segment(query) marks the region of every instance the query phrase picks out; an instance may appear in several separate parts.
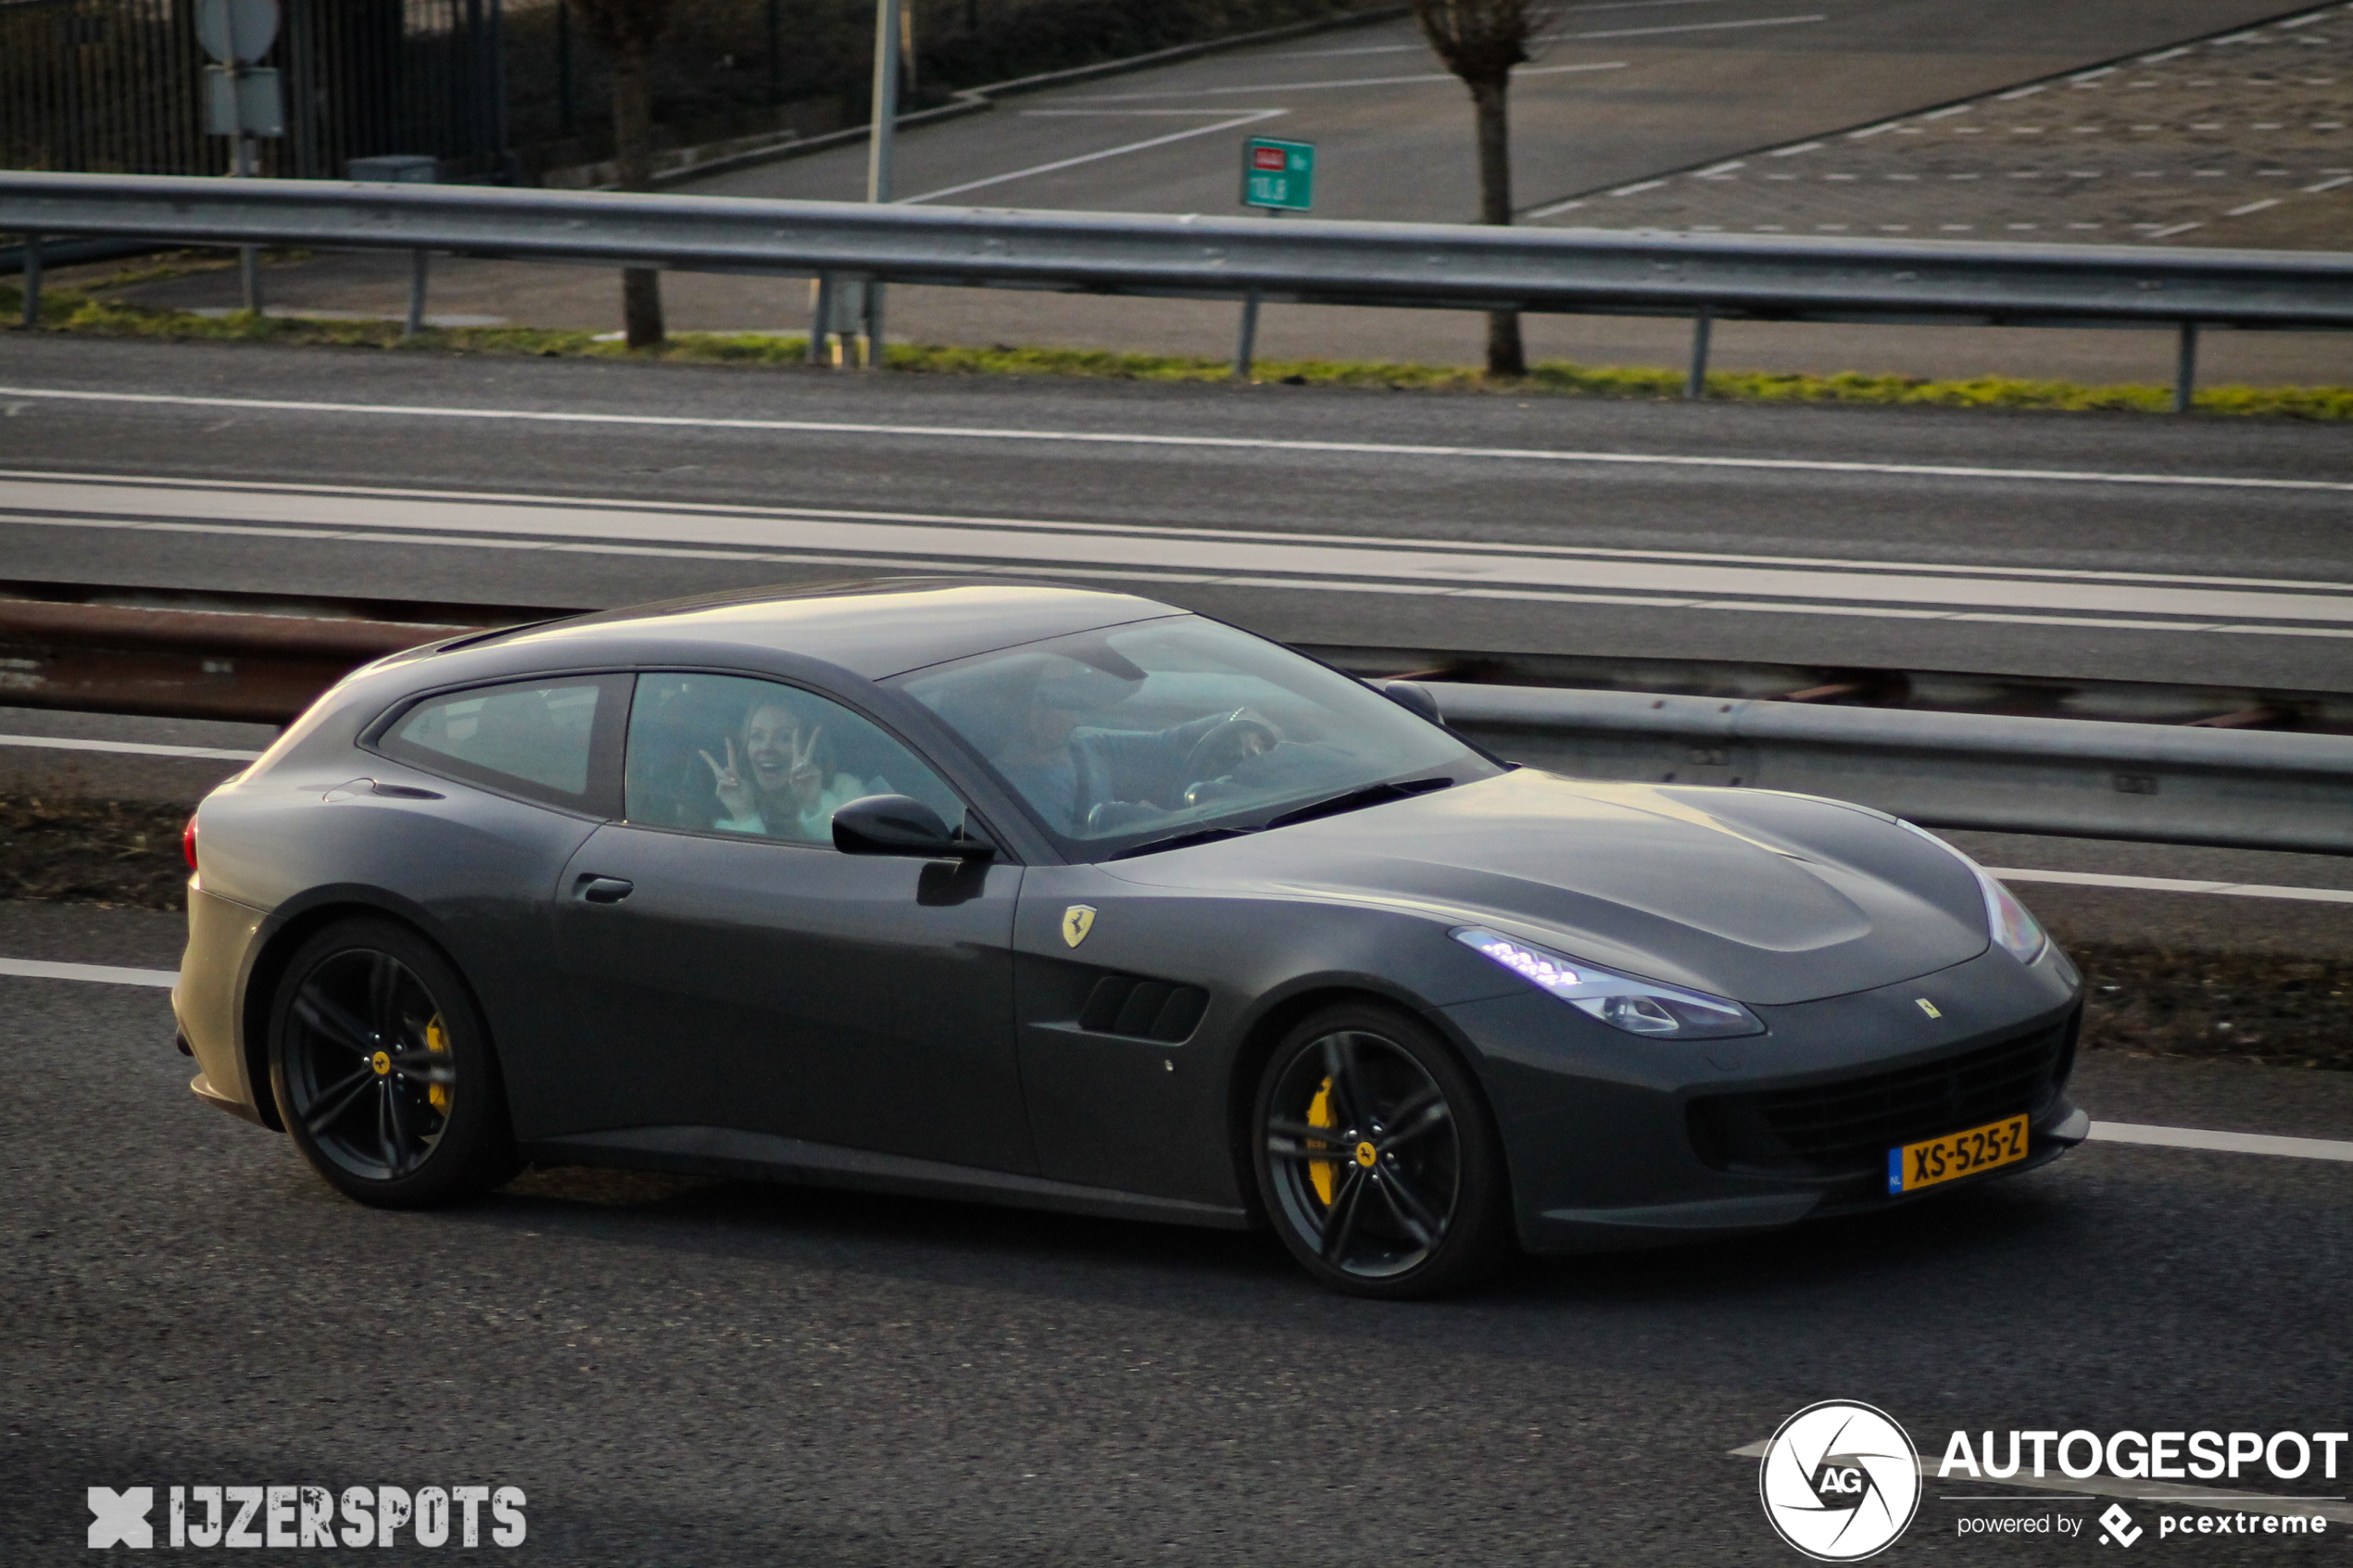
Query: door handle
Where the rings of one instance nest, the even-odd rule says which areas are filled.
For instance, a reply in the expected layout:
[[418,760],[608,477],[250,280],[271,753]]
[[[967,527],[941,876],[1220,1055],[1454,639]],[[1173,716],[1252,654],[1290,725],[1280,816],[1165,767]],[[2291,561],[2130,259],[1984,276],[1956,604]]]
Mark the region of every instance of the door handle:
[[598,904],[616,904],[626,898],[634,890],[634,883],[624,879],[583,872],[575,881],[574,895],[578,900]]

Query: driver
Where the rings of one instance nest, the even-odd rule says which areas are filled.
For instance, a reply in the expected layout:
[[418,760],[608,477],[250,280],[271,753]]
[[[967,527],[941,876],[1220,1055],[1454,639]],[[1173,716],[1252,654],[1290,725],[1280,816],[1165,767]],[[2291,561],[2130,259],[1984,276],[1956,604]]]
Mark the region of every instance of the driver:
[[1279,731],[1245,709],[1220,711],[1160,730],[1115,729],[1088,722],[1127,695],[1127,683],[1106,671],[1057,654],[1039,668],[1026,702],[1020,703],[990,759],[1058,831],[1074,834],[1106,831],[1106,821],[1179,808],[1188,784],[1188,765],[1203,736],[1228,724],[1238,724],[1231,745],[1220,749],[1216,771],[1228,771],[1242,759],[1262,753],[1280,742]]

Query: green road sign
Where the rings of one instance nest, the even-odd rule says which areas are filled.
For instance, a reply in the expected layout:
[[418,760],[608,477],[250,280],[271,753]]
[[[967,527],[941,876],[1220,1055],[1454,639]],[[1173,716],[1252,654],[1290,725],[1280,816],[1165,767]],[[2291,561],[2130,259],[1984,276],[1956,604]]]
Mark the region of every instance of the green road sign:
[[1281,210],[1305,211],[1312,207],[1315,153],[1313,144],[1254,137],[1246,140],[1243,150],[1241,203],[1246,206]]

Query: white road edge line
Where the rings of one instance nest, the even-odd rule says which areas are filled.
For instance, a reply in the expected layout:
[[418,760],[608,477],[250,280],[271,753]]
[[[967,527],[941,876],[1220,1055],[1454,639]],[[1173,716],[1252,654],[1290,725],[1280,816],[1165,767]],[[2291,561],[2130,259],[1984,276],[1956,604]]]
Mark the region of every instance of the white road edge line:
[[2110,1122],[2094,1122],[2089,1135],[2092,1140],[2163,1148],[2349,1162],[2353,1162],[2353,1141],[2210,1131]]
[[176,971],[0,958],[0,975],[164,988],[174,987],[180,976]]
[[1988,873],[2006,883],[2039,883],[2147,891],[2353,904],[2353,890],[2260,884],[2032,869],[1987,867]]
[[[917,204],[1176,143],[1187,139],[1253,124],[1291,112],[1286,108],[1269,108],[1247,111],[1210,123],[1099,151],[1064,158],[998,175],[984,178],[899,199],[899,205]],[[1206,111],[1126,111],[1194,113]]]
[[1892,475],[1895,476],[2353,494],[2353,481],[2053,470],[2005,469],[1962,465],[1610,452],[1118,432],[1084,432],[838,421],[344,403],[170,394],[0,386],[0,396],[69,401],[436,419],[694,429],[715,429],[1117,445],[1121,445],[1618,465]]
[[[1373,78],[1157,91],[1132,94],[1075,96],[1063,101],[1074,103],[1113,103],[1170,97],[1227,95],[1259,93],[1311,91],[1460,81],[1452,73],[1443,71]],[[1513,73],[1517,78],[1627,69],[1629,61],[1522,68]]]
[[1051,560],[977,561],[964,554],[873,555],[815,549],[742,550],[715,546],[670,546],[583,539],[390,532],[352,525],[323,526],[208,524],[96,518],[37,519],[16,517],[0,520],[29,525],[316,540],[345,544],[377,544],[769,562],[797,566],[827,565],[895,571],[1012,575],[1302,592],[1325,591],[1383,596],[1446,596],[1537,603],[1574,603],[1645,608],[2079,627],[2175,633],[2254,634],[2353,640],[2353,627],[2249,624],[2210,620],[2171,621],[1848,605],[1825,600],[1751,601],[1704,595],[1579,593],[1530,588],[1477,587],[1446,583],[1403,583],[1366,577],[1341,579],[1060,563]]
[[[2135,1481],[2102,1474],[2081,1478],[2062,1476],[2016,1477],[1979,1480],[1965,1475],[1938,1476],[1941,1459],[1916,1453],[1916,1464],[1923,1480],[1948,1486],[1957,1482],[2136,1501],[2268,1514],[2313,1514],[2341,1523],[2353,1523],[2353,1505],[2339,1498],[2304,1498],[2241,1493],[2170,1482]],[[1771,1439],[1762,1439],[1726,1451],[1729,1457],[1761,1460],[1771,1450]]]
[[210,760],[253,761],[263,754],[259,751],[105,740],[0,734],[0,746],[12,746],[141,755]]

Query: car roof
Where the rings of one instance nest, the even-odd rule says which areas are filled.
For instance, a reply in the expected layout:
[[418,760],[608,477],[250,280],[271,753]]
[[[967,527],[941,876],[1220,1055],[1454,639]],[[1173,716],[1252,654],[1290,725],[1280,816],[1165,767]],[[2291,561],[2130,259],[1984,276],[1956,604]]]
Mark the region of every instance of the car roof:
[[679,657],[780,651],[817,659],[873,681],[998,648],[1111,625],[1184,613],[1171,606],[1129,595],[1059,585],[965,578],[903,578],[799,587],[772,587],[706,595],[623,608],[515,630],[467,643],[573,656],[615,642],[664,645]]

